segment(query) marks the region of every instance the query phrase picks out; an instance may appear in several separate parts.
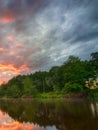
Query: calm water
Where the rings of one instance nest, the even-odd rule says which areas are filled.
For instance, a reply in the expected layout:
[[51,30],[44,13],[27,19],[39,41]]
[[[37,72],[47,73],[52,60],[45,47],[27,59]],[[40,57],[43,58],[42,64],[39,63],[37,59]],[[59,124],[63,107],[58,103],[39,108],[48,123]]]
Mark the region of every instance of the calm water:
[[47,100],[36,101],[24,100],[1,100],[0,103],[0,130],[98,130],[98,103],[94,101],[88,102],[79,101],[75,102],[74,101],[56,100],[51,100],[53,101]]

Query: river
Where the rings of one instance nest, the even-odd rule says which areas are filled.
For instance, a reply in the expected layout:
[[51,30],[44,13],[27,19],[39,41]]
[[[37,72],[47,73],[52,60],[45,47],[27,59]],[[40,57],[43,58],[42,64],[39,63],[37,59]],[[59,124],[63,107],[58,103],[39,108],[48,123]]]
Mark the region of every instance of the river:
[[76,101],[58,100],[32,100],[28,99],[24,100],[18,100],[20,99],[14,100],[0,100],[0,130],[98,130],[98,105],[97,101]]

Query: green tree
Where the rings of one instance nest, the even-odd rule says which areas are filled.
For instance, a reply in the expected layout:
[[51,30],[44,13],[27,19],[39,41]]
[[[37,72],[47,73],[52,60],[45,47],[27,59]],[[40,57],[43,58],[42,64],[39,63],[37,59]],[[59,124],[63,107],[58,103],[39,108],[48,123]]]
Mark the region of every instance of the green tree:
[[93,52],[95,53],[91,53],[91,57],[90,66],[92,67],[94,75],[94,77],[98,77],[98,52]]
[[23,88],[24,86],[23,91],[23,95],[26,96],[32,96],[32,97],[37,95],[38,92],[37,91],[36,87],[33,83],[29,77],[27,77],[24,79]]
[[83,86],[79,84],[75,83],[73,83],[69,82],[68,84],[67,82],[62,90],[62,92],[68,93],[71,92],[81,92],[83,90]]
[[91,70],[87,70],[87,66],[86,61],[82,61],[77,57],[71,56],[71,59],[69,56],[69,59],[64,64],[61,68],[64,70],[62,71],[63,75],[62,80],[63,78],[63,84],[70,82],[77,83],[84,86],[85,85],[85,81],[89,78],[90,72],[89,71]]
[[91,53],[91,59],[94,61],[98,61],[98,52],[93,52],[95,53]]

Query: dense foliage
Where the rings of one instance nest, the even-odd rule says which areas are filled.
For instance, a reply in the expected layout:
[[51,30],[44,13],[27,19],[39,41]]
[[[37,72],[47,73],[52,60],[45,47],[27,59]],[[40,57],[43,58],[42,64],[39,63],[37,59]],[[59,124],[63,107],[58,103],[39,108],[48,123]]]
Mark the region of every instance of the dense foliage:
[[98,52],[94,52],[96,53],[92,53],[91,56],[90,60],[85,60],[87,61],[81,60],[75,56],[69,56],[69,58],[67,60],[63,65],[59,66],[52,67],[49,72],[45,71],[42,72],[40,71],[33,74],[27,75],[20,75],[12,79],[6,84],[1,85],[0,90],[0,97],[15,97],[13,98],[22,97],[36,97],[44,93],[49,93],[53,92],[54,94],[57,93],[64,93],[62,94],[73,92],[71,93],[84,92],[88,89],[85,86],[85,82],[91,78],[96,79],[98,76]]

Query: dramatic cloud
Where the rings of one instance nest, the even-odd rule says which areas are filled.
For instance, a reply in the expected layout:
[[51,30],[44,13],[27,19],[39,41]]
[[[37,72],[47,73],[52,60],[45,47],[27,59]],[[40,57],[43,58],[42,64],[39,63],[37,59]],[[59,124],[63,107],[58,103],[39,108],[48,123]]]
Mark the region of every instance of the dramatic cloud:
[[9,79],[15,75],[20,74],[25,74],[29,72],[32,72],[45,69],[46,70],[55,65],[59,65],[63,63],[69,55],[75,55],[80,57],[83,59],[87,59],[90,53],[98,50],[98,9],[97,4],[98,6],[98,0],[41,0],[0,0],[0,76],[4,80]]

